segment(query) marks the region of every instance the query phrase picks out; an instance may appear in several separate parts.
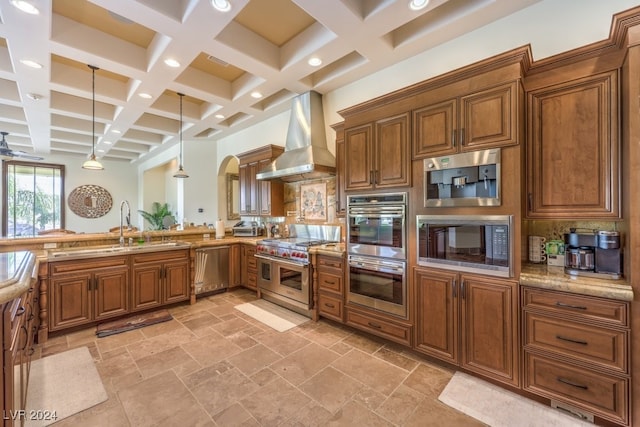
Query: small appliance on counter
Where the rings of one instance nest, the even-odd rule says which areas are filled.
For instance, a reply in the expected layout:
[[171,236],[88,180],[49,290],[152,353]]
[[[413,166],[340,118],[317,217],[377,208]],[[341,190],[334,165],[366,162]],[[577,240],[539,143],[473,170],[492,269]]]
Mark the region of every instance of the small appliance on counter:
[[621,237],[619,232],[615,231],[592,230],[587,233],[578,233],[576,228],[571,228],[570,233],[564,234],[565,247],[565,272],[571,275],[582,275],[599,278],[614,279],[619,279],[622,275],[622,252]]
[[234,237],[252,237],[259,236],[263,235],[264,228],[259,225],[256,221],[246,222],[248,221],[241,221],[236,223],[232,229]]

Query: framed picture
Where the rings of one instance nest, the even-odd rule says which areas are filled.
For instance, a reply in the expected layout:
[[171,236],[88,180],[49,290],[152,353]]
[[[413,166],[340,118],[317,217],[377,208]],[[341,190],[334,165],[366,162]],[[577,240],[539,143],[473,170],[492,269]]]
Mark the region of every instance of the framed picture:
[[300,210],[304,219],[313,220],[327,220],[327,209],[326,205],[327,201],[326,188],[326,184],[324,181],[323,183],[301,184],[300,189],[300,201],[301,205]]

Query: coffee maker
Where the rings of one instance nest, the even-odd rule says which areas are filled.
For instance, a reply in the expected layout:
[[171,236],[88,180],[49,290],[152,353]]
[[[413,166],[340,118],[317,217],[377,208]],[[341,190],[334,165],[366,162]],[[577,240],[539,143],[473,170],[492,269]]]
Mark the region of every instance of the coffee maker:
[[564,234],[565,247],[565,272],[571,275],[584,275],[598,278],[615,279],[619,279],[622,275],[622,249],[620,232],[615,231],[591,230],[587,233],[578,233],[576,228],[571,228],[570,233]]

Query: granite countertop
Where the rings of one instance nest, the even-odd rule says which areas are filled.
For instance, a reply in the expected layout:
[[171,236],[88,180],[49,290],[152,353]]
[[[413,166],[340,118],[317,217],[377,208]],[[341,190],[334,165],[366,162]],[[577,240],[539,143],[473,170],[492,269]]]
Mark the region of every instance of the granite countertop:
[[29,287],[37,271],[37,261],[35,255],[26,251],[0,253],[0,304],[3,304],[23,294]]
[[523,263],[519,280],[521,285],[568,292],[626,301],[633,301],[633,290],[631,285],[623,279],[604,279],[580,276],[573,276],[565,273],[563,267],[559,267],[536,264]]

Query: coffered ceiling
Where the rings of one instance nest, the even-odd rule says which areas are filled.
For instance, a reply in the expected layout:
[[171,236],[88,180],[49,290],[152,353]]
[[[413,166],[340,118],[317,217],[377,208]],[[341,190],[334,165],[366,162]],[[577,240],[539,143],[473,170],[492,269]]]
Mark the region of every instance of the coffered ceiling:
[[[180,91],[183,95],[183,139],[210,143],[289,108],[291,97],[312,89],[323,94],[533,4],[539,0],[430,0],[427,7],[416,12],[408,7],[409,0],[230,0],[231,10],[221,13],[212,6],[222,0],[22,0],[38,8],[39,14],[29,14],[17,9],[10,0],[1,0],[0,5],[0,131],[10,132],[7,140],[11,148],[45,156],[49,153],[87,157],[94,133],[91,65],[99,67],[95,76],[95,140],[97,157],[128,162],[141,160],[179,142]],[[30,68],[20,61],[27,59],[40,63],[41,69]],[[322,60],[321,66],[308,65],[312,56]],[[164,63],[169,58],[180,63],[173,68]],[[251,96],[259,91],[261,98]]]

